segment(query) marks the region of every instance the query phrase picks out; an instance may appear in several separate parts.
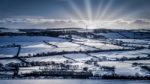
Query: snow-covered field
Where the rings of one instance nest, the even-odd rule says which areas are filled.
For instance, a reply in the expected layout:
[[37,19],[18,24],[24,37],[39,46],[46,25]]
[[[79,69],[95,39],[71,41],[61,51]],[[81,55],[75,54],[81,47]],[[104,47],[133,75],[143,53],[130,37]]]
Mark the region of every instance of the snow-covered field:
[[116,70],[116,72],[115,70],[116,74],[129,76],[130,75],[131,76],[135,76],[137,74],[142,76],[146,75],[147,72],[145,71],[141,71],[143,70],[139,67],[132,67],[132,64],[124,62],[119,62],[111,61],[108,61],[104,62],[99,62],[100,65],[105,66],[115,66]]
[[65,56],[75,60],[80,62],[84,62],[88,60],[91,60],[92,57],[85,54],[66,54],[68,55],[63,55]]
[[[20,45],[22,46],[21,49],[19,57],[20,56],[26,56],[30,54],[31,55],[39,53],[55,52],[70,51],[83,51],[90,50],[94,50],[96,49],[88,46],[86,46],[77,44],[70,42],[67,41],[67,40],[59,38],[50,37],[38,36],[39,37],[33,36],[11,36],[13,37],[9,36],[4,36],[2,37],[1,35],[0,40],[0,45],[3,46],[14,44]],[[43,42],[44,41],[45,41],[51,44],[58,46],[59,47],[55,47],[51,45],[49,45]],[[3,53],[5,49],[3,50],[2,48],[1,50]],[[6,54],[6,51],[5,52]]]
[[58,47],[51,50],[54,51],[59,52],[64,51],[81,51],[92,50],[96,50],[96,49],[91,47],[78,44],[70,42],[48,42],[50,43],[57,46]]
[[130,43],[135,44],[141,44],[146,45],[150,44],[150,40],[149,42],[148,39],[117,39],[117,40]]
[[111,44],[107,44],[99,42],[78,42],[76,43],[82,44],[93,47],[98,48],[102,50],[106,50],[117,49],[123,49],[123,47]]
[[41,36],[0,36],[0,42],[11,42],[9,43],[18,42],[41,42],[46,41],[59,42],[67,41],[67,40],[53,37]]
[[16,56],[18,49],[19,48],[15,47],[13,48],[0,48],[0,57],[12,57]]
[[38,43],[34,45],[24,46],[21,48],[20,55],[18,56],[28,56],[29,54],[32,55],[39,53],[48,52],[52,52],[50,51],[54,48],[51,46],[47,45],[43,43]]
[[117,33],[99,33],[95,35],[100,35],[105,37],[106,38],[121,38],[119,39],[124,38],[125,38],[125,37]]
[[43,62],[49,62],[54,61],[59,63],[63,63],[65,61],[69,59],[65,58],[61,55],[57,55],[55,56],[51,56],[43,57],[39,57],[27,58],[26,61],[30,62],[34,61]]
[[[108,33],[110,34],[104,33],[100,33],[100,35],[102,35],[106,37],[107,38],[113,38],[116,40],[126,42],[132,45],[134,44],[137,45],[141,45],[148,46],[144,49],[137,50],[121,51],[110,51],[113,50],[120,50],[125,48],[126,47],[116,45],[109,43],[110,44],[104,42],[108,40],[95,39],[91,39],[78,36],[74,36],[72,37],[73,41],[72,42],[66,39],[59,38],[55,37],[39,36],[0,36],[0,46],[4,46],[11,45],[14,43],[18,45],[21,45],[21,49],[19,53],[20,57],[44,53],[50,52],[77,51],[84,51],[91,50],[89,51],[98,50],[109,50],[106,52],[101,52],[85,53],[81,52],[75,53],[71,53],[59,55],[52,55],[40,57],[38,57],[24,58],[25,61],[30,62],[36,62],[34,61],[43,62],[49,62],[53,61],[57,63],[63,63],[68,60],[72,62],[68,65],[78,65],[80,70],[84,67],[87,67],[95,73],[102,73],[109,74],[109,72],[103,72],[100,68],[100,67],[95,66],[93,63],[89,64],[85,64],[85,62],[90,61],[94,61],[91,59],[105,57],[109,59],[123,58],[124,57],[129,58],[144,57],[148,57],[150,54],[150,49],[148,49],[149,44],[150,46],[150,41],[147,39],[125,39],[126,37],[117,33]],[[114,66],[116,68],[115,71],[116,74],[125,75],[132,75],[134,76],[138,74],[139,75],[144,76],[142,75],[147,75],[147,71],[142,69],[138,66],[134,67],[133,68],[132,63],[150,63],[150,60],[141,60],[131,61],[133,60],[121,62],[122,61],[108,61],[107,59],[103,61],[97,61],[99,66],[106,66],[110,67]],[[12,57],[16,56],[18,49],[18,47],[0,47],[0,58],[3,57]],[[20,60],[16,58],[17,59],[0,59],[0,63],[4,65],[12,62],[16,63],[20,63],[22,61]],[[29,72],[40,69],[38,68],[40,67],[27,67],[23,68],[20,68],[20,73],[23,72]],[[30,70],[25,70],[27,69],[32,69]],[[115,39],[118,38],[120,39]]]
[[5,65],[9,63],[20,63],[21,61],[17,59],[4,59],[2,60],[1,58],[0,63],[3,63],[1,64]]
[[150,49],[143,49],[141,50],[127,51],[119,51],[107,52],[93,53],[91,53],[91,55],[99,57],[102,57],[113,58],[111,59],[116,58],[120,58],[125,57],[130,58],[143,57],[147,57],[148,55],[149,53],[150,55]]

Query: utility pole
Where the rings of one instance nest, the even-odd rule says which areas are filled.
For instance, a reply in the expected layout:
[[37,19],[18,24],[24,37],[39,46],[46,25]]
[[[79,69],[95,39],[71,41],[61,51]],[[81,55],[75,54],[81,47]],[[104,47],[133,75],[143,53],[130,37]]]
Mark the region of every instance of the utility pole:
[[86,38],[88,35],[88,24],[86,24]]

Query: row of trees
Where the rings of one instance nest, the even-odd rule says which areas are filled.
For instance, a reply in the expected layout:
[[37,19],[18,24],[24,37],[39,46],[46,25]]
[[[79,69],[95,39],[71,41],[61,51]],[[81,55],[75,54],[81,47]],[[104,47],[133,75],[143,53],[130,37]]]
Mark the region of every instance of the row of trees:
[[104,75],[100,78],[105,79],[122,79],[135,80],[150,80],[150,76],[137,76],[139,75],[135,76],[124,76],[115,74],[113,75]]
[[[20,67],[27,67],[38,66],[42,66],[38,69],[43,70],[78,70],[79,69],[79,65],[71,65],[67,63],[57,63],[53,61],[49,62],[40,62],[36,61],[34,62],[22,63],[24,62],[18,63],[10,62],[10,63],[3,65],[4,64],[0,63],[0,70],[4,70],[2,71],[7,70],[12,70],[16,69]],[[87,68],[83,67],[83,71],[87,71],[89,69],[86,67]]]
[[70,78],[85,78],[83,79],[88,78],[93,76],[91,72],[87,72],[81,71],[82,72],[69,71],[65,71],[59,70],[61,71],[56,70],[58,71],[34,71],[30,73],[25,73],[21,75],[24,77],[36,77],[34,78],[42,76],[46,77],[50,77],[48,76],[53,77],[57,77]]
[[136,57],[128,58],[128,57],[116,58],[116,61],[122,61],[135,60],[149,60],[150,58],[149,56],[145,57],[141,57],[140,56]]

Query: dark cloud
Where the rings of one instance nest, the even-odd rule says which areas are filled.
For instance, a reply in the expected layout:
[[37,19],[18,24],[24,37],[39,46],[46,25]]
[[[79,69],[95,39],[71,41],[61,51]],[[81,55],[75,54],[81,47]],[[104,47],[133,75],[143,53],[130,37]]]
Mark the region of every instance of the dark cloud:
[[149,21],[143,20],[137,20],[135,21],[131,24],[143,25],[149,25],[150,23]]

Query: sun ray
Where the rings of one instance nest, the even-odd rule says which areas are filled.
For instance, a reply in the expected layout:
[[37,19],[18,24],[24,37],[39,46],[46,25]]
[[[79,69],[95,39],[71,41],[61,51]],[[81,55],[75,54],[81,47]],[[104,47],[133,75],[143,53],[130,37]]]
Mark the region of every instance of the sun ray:
[[[143,11],[145,10],[136,10],[134,11],[133,11],[127,14],[121,15],[123,16],[119,18],[126,19],[130,19],[130,20],[135,18],[134,17],[138,18],[137,17],[137,15]],[[132,17],[133,18],[131,18],[131,17]]]
[[86,19],[92,21],[92,17],[93,17],[92,15],[92,11],[91,0],[84,0],[85,5],[88,18]]
[[[129,8],[130,4],[126,3],[119,6],[119,8],[114,8],[117,10],[112,10],[111,6],[112,7],[113,7],[115,0],[108,0],[108,2],[103,0],[99,0],[95,6],[93,6],[93,2],[91,1],[93,0],[85,0],[81,3],[80,4],[80,5],[78,4],[75,3],[74,0],[68,0],[69,4],[75,13],[76,14],[67,13],[66,15],[72,20],[74,19],[79,23],[77,24],[85,28],[86,28],[87,25],[89,28],[104,27],[108,27],[106,23],[110,23],[108,22],[111,21],[121,19],[125,20],[126,19],[130,19],[135,17],[142,11],[138,9],[138,10],[131,11],[127,13],[125,11],[129,10],[126,8]],[[93,8],[93,7],[97,7],[98,8],[94,8],[96,10],[93,10]],[[106,24],[106,25],[101,25],[104,23]],[[83,9],[84,7],[85,7],[85,9]],[[81,5],[82,3],[82,6],[81,6]],[[82,7],[83,7],[82,9],[81,7]],[[103,22],[104,20],[105,22]],[[75,16],[76,15],[78,16]]]
[[84,19],[84,17],[81,11],[77,5],[72,1],[69,0],[68,2],[70,6],[75,12],[80,19]]
[[119,14],[122,14],[122,12],[126,11],[124,10],[128,8],[127,4],[124,4],[124,5],[115,10],[110,13],[111,14],[104,19],[106,20],[110,20],[115,19],[120,17],[118,16],[123,16]]
[[100,1],[97,8],[95,18],[96,21],[97,19],[101,14],[103,2],[103,0],[100,0]]
[[108,12],[110,8],[114,2],[114,0],[109,0],[109,1],[106,5],[102,12],[101,13],[101,14],[98,19],[100,19],[100,20],[105,18],[106,17]]

